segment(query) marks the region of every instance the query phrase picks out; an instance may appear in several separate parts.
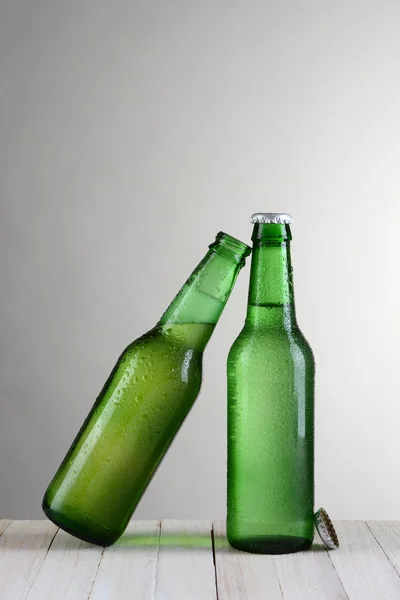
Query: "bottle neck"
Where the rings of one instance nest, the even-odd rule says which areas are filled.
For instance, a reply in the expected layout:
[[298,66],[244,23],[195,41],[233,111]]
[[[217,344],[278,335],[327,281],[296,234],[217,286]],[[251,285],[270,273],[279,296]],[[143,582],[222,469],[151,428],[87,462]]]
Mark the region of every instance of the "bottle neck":
[[254,228],[249,294],[246,324],[258,327],[280,326],[289,329],[296,325],[290,246],[291,235],[289,227],[284,225],[258,224]]
[[199,339],[193,340],[194,346],[203,351],[220,317],[236,281],[239,271],[245,263],[245,258],[251,251],[249,247],[228,235],[220,233],[203,259],[191,275],[160,319],[159,324],[166,330],[171,330],[180,325],[199,325],[199,327],[191,327],[191,337],[196,337],[198,332]]

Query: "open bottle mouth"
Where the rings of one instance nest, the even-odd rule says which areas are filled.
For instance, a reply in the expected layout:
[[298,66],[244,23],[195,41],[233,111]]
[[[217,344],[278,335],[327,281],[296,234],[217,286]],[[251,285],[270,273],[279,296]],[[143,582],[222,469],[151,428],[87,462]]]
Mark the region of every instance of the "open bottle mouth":
[[217,235],[215,241],[208,247],[218,253],[225,255],[229,258],[233,258],[236,262],[244,264],[246,257],[250,255],[251,251],[250,247],[236,238],[221,231]]

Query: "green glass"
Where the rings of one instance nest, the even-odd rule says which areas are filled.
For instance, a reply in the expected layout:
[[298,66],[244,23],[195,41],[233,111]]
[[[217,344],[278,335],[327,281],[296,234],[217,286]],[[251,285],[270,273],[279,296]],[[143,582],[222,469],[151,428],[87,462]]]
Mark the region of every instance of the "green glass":
[[315,365],[312,350],[298,327],[295,312],[290,251],[291,234],[289,225],[256,223],[253,233],[253,247],[247,316],[244,327],[230,350],[227,363],[228,381],[228,446],[227,533],[230,544],[236,548],[250,552],[276,554],[293,552],[308,548],[312,543],[314,531],[313,511],[314,499],[314,377]]
[[168,448],[199,393],[202,377],[202,358],[203,352],[227,301],[238,274],[250,251],[249,247],[228,235],[221,232],[209,247],[209,251],[189,278],[155,327],[125,348],[45,494],[43,501],[43,511],[56,525],[83,540],[102,545],[109,545],[115,542],[124,531],[138,503]]

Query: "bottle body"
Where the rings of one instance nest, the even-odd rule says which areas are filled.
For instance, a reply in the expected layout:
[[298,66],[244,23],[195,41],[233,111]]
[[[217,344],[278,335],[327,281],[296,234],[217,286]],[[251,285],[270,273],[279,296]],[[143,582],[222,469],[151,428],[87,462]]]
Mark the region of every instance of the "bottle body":
[[300,330],[295,319],[288,239],[269,240],[268,225],[263,225],[265,239],[254,241],[248,311],[245,326],[232,346],[228,358],[228,506],[227,527],[228,540],[234,547],[251,552],[272,554],[293,552],[307,548],[312,544],[314,529],[314,357],[311,349]]
[[57,473],[46,496],[43,507],[46,514],[53,520],[61,521],[66,530],[91,542],[107,545],[113,543],[125,529],[133,512],[159,463],[197,396],[201,386],[202,352],[186,342],[185,329],[195,328],[207,330],[214,327],[209,324],[173,325],[170,330],[158,326],[126,348],[96,401],[82,428]]
[[[163,457],[198,395],[201,384],[203,351],[212,333],[244,260],[234,261],[226,254],[210,251],[177,296],[156,327],[128,346],[123,352],[45,494],[42,507],[46,515],[61,528],[86,541],[103,545],[112,544],[120,537]],[[215,290],[213,274],[216,269],[225,274],[225,284]]]

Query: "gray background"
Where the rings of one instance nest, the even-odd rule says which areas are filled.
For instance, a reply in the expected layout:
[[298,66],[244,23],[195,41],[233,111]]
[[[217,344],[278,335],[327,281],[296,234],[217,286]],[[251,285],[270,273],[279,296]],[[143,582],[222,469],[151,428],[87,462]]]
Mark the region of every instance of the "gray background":
[[[398,260],[400,107],[400,6],[398,1],[198,1],[2,0],[0,7],[0,191],[1,206],[0,516],[6,518],[39,518],[42,494],[123,347],[154,324],[220,229],[248,241],[251,231],[248,218],[253,211],[288,211],[294,213],[293,250],[298,318],[317,358],[316,505],[324,504],[335,518],[400,519],[399,385],[400,339]],[[225,513],[225,429],[226,407],[225,364],[227,352],[244,321],[249,269],[242,274],[206,353],[202,393],[137,511],[137,517],[223,517]]]

